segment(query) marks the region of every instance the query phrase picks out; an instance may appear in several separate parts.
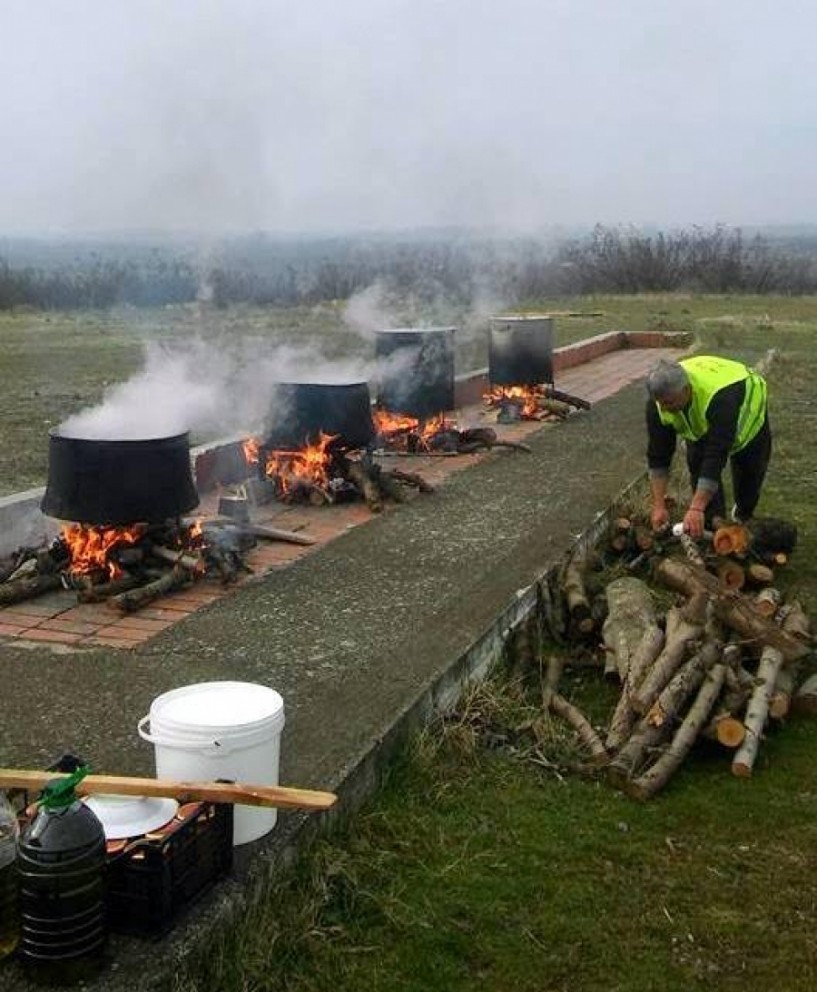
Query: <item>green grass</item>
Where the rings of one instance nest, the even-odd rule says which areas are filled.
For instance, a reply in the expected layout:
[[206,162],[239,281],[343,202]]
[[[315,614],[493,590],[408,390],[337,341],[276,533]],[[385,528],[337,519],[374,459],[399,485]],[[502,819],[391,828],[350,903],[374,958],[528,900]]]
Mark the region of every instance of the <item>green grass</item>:
[[[728,756],[711,745],[699,745],[663,793],[645,805],[636,804],[604,782],[565,772],[572,741],[562,728],[546,723],[541,748],[557,767],[543,768],[511,734],[500,748],[485,747],[495,736],[476,733],[474,716],[527,727],[533,714],[515,688],[499,679],[465,702],[459,722],[449,721],[420,738],[363,813],[336,836],[318,841],[286,879],[175,986],[188,992],[364,990],[456,990],[600,992],[670,992],[712,988],[721,992],[806,992],[817,985],[817,721],[799,717],[768,733],[751,781],[731,776]],[[795,521],[800,531],[798,549],[779,581],[789,596],[798,595],[812,617],[817,611],[817,416],[811,395],[817,376],[817,299],[701,299],[640,297],[582,301],[583,308],[604,310],[603,329],[663,326],[695,330],[704,349],[754,360],[773,347],[780,351],[769,375],[776,448],[761,511]],[[565,676],[563,690],[597,719],[609,711],[615,692],[588,672]]]

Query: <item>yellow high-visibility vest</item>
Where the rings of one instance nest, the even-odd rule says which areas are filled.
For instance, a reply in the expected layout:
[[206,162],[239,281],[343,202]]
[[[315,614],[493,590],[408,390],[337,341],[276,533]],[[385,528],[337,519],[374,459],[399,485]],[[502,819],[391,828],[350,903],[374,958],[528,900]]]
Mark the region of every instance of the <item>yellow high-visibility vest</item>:
[[688,376],[692,394],[690,403],[684,411],[670,411],[663,409],[660,403],[656,403],[661,422],[671,427],[683,438],[690,441],[700,440],[708,431],[709,426],[706,415],[711,400],[721,389],[739,381],[746,380],[746,390],[730,454],[740,451],[755,437],[763,425],[766,414],[767,390],[765,379],[757,372],[742,363],[733,360],[708,356],[694,356],[680,361]]

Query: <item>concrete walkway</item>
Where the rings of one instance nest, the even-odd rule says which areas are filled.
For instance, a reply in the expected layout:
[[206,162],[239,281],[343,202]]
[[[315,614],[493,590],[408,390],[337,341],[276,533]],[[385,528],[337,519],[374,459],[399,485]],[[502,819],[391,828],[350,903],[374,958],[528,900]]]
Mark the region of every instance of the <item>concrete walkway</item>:
[[[135,648],[54,649],[9,637],[0,644],[0,669],[5,684],[0,761],[4,766],[44,767],[66,749],[84,755],[99,773],[153,775],[153,751],[136,735],[136,724],[158,694],[182,685],[214,679],[234,679],[271,685],[284,696],[287,722],[282,741],[282,784],[338,790],[350,810],[374,785],[378,754],[429,690],[519,596],[544,573],[644,467],[643,387],[634,384],[666,350],[619,349],[557,375],[556,387],[594,400],[593,410],[576,414],[563,423],[534,429],[526,439],[531,455],[499,449],[447,477],[432,497],[418,499],[353,528],[228,597],[212,602]],[[176,959],[195,950],[211,929],[240,912],[241,899],[274,870],[284,848],[296,842],[304,817],[287,813],[269,837],[236,850],[236,874],[191,911],[157,949],[137,939],[114,938],[116,966],[105,974],[96,987],[131,992],[158,988]],[[28,987],[16,964],[0,967],[0,981],[7,992]]]

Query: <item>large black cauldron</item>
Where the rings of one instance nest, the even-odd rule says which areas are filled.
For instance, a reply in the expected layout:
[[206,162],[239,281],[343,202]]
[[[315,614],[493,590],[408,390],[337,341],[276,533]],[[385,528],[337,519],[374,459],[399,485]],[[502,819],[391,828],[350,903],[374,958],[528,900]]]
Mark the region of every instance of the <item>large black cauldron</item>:
[[452,410],[454,406],[454,327],[419,329],[396,329],[377,332],[375,340],[375,350],[378,368],[378,403],[390,411],[422,419]]
[[371,411],[371,401],[368,382],[333,383],[278,383],[275,387],[270,417],[265,436],[265,448],[299,449],[318,440],[321,433],[337,435],[336,445],[345,448],[361,448],[369,444],[375,434]]
[[192,477],[187,433],[170,437],[132,440],[89,439],[61,435],[58,431],[52,431],[50,437],[48,483],[41,505],[43,513],[54,518],[88,524],[122,526],[137,522],[158,523],[188,512],[198,506],[199,498]]
[[553,383],[553,318],[548,316],[509,315],[491,318],[489,345],[489,380],[492,386],[529,386]]

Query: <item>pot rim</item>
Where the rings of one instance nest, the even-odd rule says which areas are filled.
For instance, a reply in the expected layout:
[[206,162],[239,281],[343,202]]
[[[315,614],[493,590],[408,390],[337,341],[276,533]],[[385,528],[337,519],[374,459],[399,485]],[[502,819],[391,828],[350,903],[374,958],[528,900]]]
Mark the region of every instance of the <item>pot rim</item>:
[[189,441],[190,430],[171,435],[161,436],[130,438],[111,438],[82,436],[62,433],[59,427],[49,429],[49,437],[56,441],[70,441],[95,444],[139,445],[150,444],[162,441],[163,442],[180,441],[184,439]]

